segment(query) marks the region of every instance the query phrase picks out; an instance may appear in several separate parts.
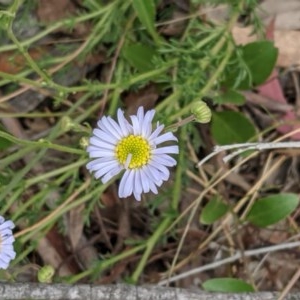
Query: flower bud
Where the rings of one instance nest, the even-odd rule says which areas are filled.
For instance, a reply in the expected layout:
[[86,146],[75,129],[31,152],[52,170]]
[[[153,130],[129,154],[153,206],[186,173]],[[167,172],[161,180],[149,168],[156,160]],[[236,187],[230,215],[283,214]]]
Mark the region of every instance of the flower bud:
[[85,137],[82,137],[79,142],[81,148],[86,149],[88,147],[89,143],[89,139]]
[[37,278],[38,276],[38,281],[41,283],[51,283],[52,281],[53,276],[55,272],[54,268],[52,266],[48,265],[42,267],[38,272]]
[[63,118],[62,116],[61,123],[61,127],[65,132],[66,130],[66,132],[71,130],[71,128],[72,130],[75,124],[72,121],[70,117],[66,116],[64,116]]
[[200,123],[206,123],[210,122],[212,114],[210,109],[206,103],[202,101],[198,101],[192,104],[191,111],[195,117],[195,120]]

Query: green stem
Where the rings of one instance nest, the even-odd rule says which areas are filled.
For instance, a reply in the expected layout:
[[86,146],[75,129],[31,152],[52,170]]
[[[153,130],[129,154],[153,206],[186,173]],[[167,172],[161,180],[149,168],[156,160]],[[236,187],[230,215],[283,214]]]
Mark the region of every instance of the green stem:
[[[140,261],[131,278],[133,283],[137,283],[138,280],[145,267],[154,247],[167,229],[171,224],[175,216],[167,215],[163,221],[161,222],[152,235],[146,242],[146,249]],[[181,194],[181,189],[182,183],[181,181],[183,169],[182,167],[184,158],[184,132],[182,129],[180,136],[180,151],[175,180],[175,187],[173,191],[173,196],[171,204],[171,208],[172,212],[177,212],[180,198]]]
[[136,284],[146,264],[151,253],[157,242],[161,237],[166,229],[168,228],[172,221],[171,217],[166,217],[159,225],[158,227],[149,239],[147,240],[146,245],[146,249],[139,263],[132,276],[131,277],[131,281]]
[[71,147],[63,146],[56,144],[54,144],[49,141],[48,141],[41,139],[37,141],[30,141],[17,138],[5,132],[1,131],[0,132],[0,137],[1,137],[14,143],[17,144],[25,146],[32,146],[38,148],[44,148],[51,149],[63,152],[81,155],[82,155],[86,152],[84,150],[72,148]]
[[36,147],[30,146],[22,148],[21,149],[16,152],[15,152],[8,156],[0,160],[0,170],[4,170],[7,166],[15,161],[23,158],[29,153],[33,151]]
[[[85,22],[97,17],[99,18],[102,14],[106,13],[106,11],[111,9],[114,4],[115,3],[110,3],[112,4],[107,5],[101,9],[93,11],[94,12],[81,16],[75,17],[68,19],[64,19],[46,27],[46,29],[45,30],[30,38],[20,43],[22,47],[26,47],[36,42],[51,33],[64,26],[68,26],[71,24],[75,24]],[[17,49],[17,46],[14,44],[10,45],[4,45],[0,47],[0,53]]]
[[[32,69],[50,86],[51,86],[53,82],[52,81],[48,75],[43,71],[42,71],[36,63],[31,57],[24,47],[18,40],[15,36],[13,32],[13,31],[12,27],[14,18],[10,18],[10,20],[7,32],[8,37],[9,37],[16,46],[17,48],[24,57]],[[19,7],[19,0],[15,0],[11,8],[11,12],[14,16]]]
[[17,173],[15,175],[10,182],[6,187],[5,190],[0,193],[0,203],[2,203],[2,202],[13,189],[16,185],[20,184],[20,183],[24,177],[36,164],[45,154],[46,153],[46,149],[43,149],[30,160],[30,162],[28,162],[24,168]]
[[94,273],[95,273],[99,274],[112,265],[127,258],[127,257],[131,256],[144,249],[145,248],[145,244],[140,245],[133,247],[135,248],[130,249],[110,258],[98,262],[95,268],[91,268],[79,274],[75,275],[68,279],[66,281],[71,284],[75,283],[80,280]]
[[79,160],[71,164],[69,164],[61,168],[50,171],[51,172],[44,173],[34,178],[33,178],[26,180],[24,184],[26,188],[27,188],[32,185],[42,181],[56,176],[72,170],[75,169],[76,169],[87,163],[87,160],[85,160],[79,159]]

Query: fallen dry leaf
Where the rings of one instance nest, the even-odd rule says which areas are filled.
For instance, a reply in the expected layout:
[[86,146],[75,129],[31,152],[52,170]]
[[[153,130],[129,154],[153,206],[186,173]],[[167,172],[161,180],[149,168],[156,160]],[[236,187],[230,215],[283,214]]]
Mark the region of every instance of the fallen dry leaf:
[[[52,1],[44,0],[39,0],[38,3],[37,15],[39,20],[44,23],[51,23],[77,14],[78,8],[74,5],[75,1],[67,0],[50,0]],[[85,36],[89,30],[88,26],[84,23],[79,23],[74,26],[75,33],[79,36]]]
[[[278,78],[279,77],[278,70],[274,69],[270,77],[265,83],[258,87],[258,93],[263,96],[267,97],[271,99],[275,102],[279,102],[284,104],[288,103],[284,95],[281,84]],[[297,116],[294,110],[290,110],[285,113],[281,118],[282,122],[287,124],[285,124],[276,128],[278,132],[283,133],[281,134],[286,134],[292,131],[300,128],[300,124],[297,121]],[[274,24],[275,26],[274,19],[267,28],[266,33],[267,38],[274,41]],[[299,132],[291,136],[291,139],[296,140],[300,140],[300,132]]]
[[53,22],[62,19],[75,13],[76,9],[73,2],[69,0],[50,0],[52,1],[44,0],[40,0],[39,2],[38,0],[38,5],[37,14],[40,21],[47,23]]
[[84,224],[83,220],[83,216],[84,204],[82,204],[70,210],[70,211],[67,216],[67,230],[70,241],[72,248],[72,249],[76,249],[79,241],[82,235]]
[[264,0],[259,6],[257,10],[259,16],[263,23],[267,26],[273,18],[275,21],[275,25],[274,23],[276,29],[285,30],[295,30],[300,29],[300,0]]
[[[7,52],[1,53],[0,58],[0,71],[5,73],[12,74],[16,74],[18,73],[25,68],[27,63],[23,55],[22,55],[17,52],[9,51]],[[47,49],[45,48],[39,47],[35,47],[37,48],[31,49],[28,52],[32,59],[37,60],[38,60],[46,53]]]

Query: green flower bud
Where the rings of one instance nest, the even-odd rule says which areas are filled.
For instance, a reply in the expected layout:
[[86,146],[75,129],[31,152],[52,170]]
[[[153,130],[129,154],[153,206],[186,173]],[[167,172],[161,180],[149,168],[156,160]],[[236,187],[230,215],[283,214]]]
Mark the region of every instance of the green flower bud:
[[206,123],[210,122],[212,114],[210,109],[205,102],[201,101],[194,102],[191,108],[191,111],[195,117],[195,120],[199,122],[200,123]]
[[53,276],[55,272],[54,268],[52,266],[48,265],[42,267],[38,272],[37,278],[38,276],[38,281],[41,283],[51,283],[52,281]]
[[75,125],[72,121],[70,117],[66,116],[64,116],[63,118],[62,116],[61,123],[61,127],[64,131],[68,132],[67,131],[71,130],[74,126]]
[[86,149],[89,144],[89,139],[85,137],[82,137],[79,142],[79,143],[81,147],[81,148]]

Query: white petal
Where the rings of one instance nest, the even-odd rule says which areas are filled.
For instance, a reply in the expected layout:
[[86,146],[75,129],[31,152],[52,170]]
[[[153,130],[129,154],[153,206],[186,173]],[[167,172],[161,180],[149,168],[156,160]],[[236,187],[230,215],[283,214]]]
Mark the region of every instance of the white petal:
[[115,160],[109,159],[111,160],[104,161],[100,159],[96,159],[96,160],[89,162],[86,166],[88,170],[97,171],[100,169],[106,168],[108,166],[113,166],[117,164],[117,161]]
[[13,245],[11,244],[9,245],[1,245],[1,252],[6,253],[15,253],[14,250]]
[[146,173],[151,181],[155,183],[156,185],[160,186],[163,182],[163,181],[160,174],[159,170],[157,168],[153,168],[149,163],[147,166]]
[[2,253],[1,251],[0,256],[0,261],[4,263],[7,263],[8,264],[12,258],[14,256],[12,251],[7,253]]
[[89,157],[92,158],[109,157],[114,157],[114,152],[113,152],[109,150],[108,150],[104,151],[106,150],[96,151],[94,150],[90,151],[87,147],[87,151],[89,152]]
[[176,165],[177,163],[175,159],[170,156],[166,154],[162,154],[158,155],[153,155],[151,160],[152,160],[158,164],[159,165],[166,165],[164,166],[172,167]]
[[141,201],[141,193],[138,193],[134,191],[133,194],[134,192],[134,196],[137,201]]
[[157,137],[152,141],[157,145],[164,142],[169,141],[177,141],[177,138],[170,132],[166,132],[168,133],[165,133]]
[[149,181],[150,189],[155,195],[156,193],[157,195],[158,191],[155,184],[151,181]]
[[115,176],[120,173],[123,169],[120,165],[118,165],[113,168],[106,174],[101,178],[102,183],[106,183]]
[[109,134],[106,132],[97,128],[93,130],[93,135],[97,136],[100,139],[107,143],[109,143],[115,145],[117,143],[118,139],[113,136],[114,135]]
[[[122,177],[119,187],[119,197],[121,198],[125,198],[132,194],[133,186],[132,179],[130,183],[130,178],[132,177],[132,173],[131,170],[126,170],[123,176]],[[130,194],[128,193],[131,189],[131,193]]]
[[136,135],[141,135],[141,129],[138,118],[135,116],[130,116],[132,122],[133,130],[133,134]]
[[119,186],[118,194],[120,198],[124,198],[126,197],[125,192],[125,186],[127,183],[127,177],[129,176],[130,170],[126,170],[121,179]]
[[2,240],[0,248],[4,245],[8,245],[6,244],[12,245],[12,244],[15,240],[15,239],[12,234],[12,233],[11,231],[10,235],[3,237],[2,235]]
[[112,143],[107,143],[105,140],[105,142],[97,137],[96,136],[92,136],[89,141],[90,145],[92,145],[96,147],[99,147],[107,149],[111,149],[111,150],[115,149],[115,145],[111,144]]
[[150,164],[153,168],[157,168],[160,173],[160,177],[161,177],[163,181],[167,181],[169,179],[170,173],[169,169],[162,165],[159,166],[159,168],[152,162],[150,162]]
[[156,138],[161,132],[164,128],[164,125],[161,125],[159,126],[153,131],[148,140],[150,141],[148,142],[151,142],[156,139]]
[[132,127],[129,122],[128,122],[124,116],[124,112],[120,109],[118,109],[117,115],[119,124],[123,135],[123,137],[128,136],[131,132]]
[[121,138],[123,134],[121,128],[117,122],[113,119],[109,117],[108,119],[107,119],[111,126],[113,127],[120,137]]
[[153,154],[178,154],[179,152],[179,147],[176,145],[172,145],[174,146],[169,146],[157,148],[153,150],[152,151]]
[[115,150],[114,152],[115,148],[113,145],[113,149],[103,148],[104,147],[89,145],[91,146],[89,146],[86,148],[87,152],[97,151],[110,152],[113,157],[115,153]]
[[133,192],[135,194],[141,194],[143,192],[142,183],[141,175],[141,171],[142,170],[138,169],[136,170],[135,171],[134,185]]
[[[103,175],[108,173],[111,174],[111,171],[115,169],[118,165],[117,163],[113,165],[110,165],[112,164],[104,166],[100,169],[98,170],[94,173],[94,177],[97,179],[102,177]],[[112,174],[111,179],[113,176]]]
[[116,159],[115,158],[107,157],[100,157],[102,158],[98,158],[91,161],[87,163],[86,167],[88,168],[86,169],[92,169],[97,168],[98,164],[99,165],[100,169],[102,165],[100,164],[107,162],[111,162],[111,163],[116,161]]
[[1,260],[1,256],[0,259],[0,268],[3,269],[7,269],[9,264],[9,262],[5,262]]
[[125,183],[124,190],[125,197],[126,197],[130,196],[133,192],[134,187],[134,183],[135,171],[133,170],[129,170],[129,173]]
[[144,193],[148,193],[150,191],[149,180],[148,176],[145,173],[144,168],[140,169],[142,170],[139,170],[141,179],[142,186]]
[[115,128],[112,124],[112,122],[116,122],[109,117],[105,118],[104,116],[98,123],[99,125],[99,123],[103,126],[104,126],[107,132],[114,136],[117,140],[121,139],[121,132],[116,129]]
[[144,110],[143,106],[140,106],[138,109],[137,114],[136,114],[139,124],[140,129],[142,126],[143,121],[144,117]]
[[155,110],[151,110],[147,112],[144,118],[142,125],[142,135],[144,138],[148,138],[151,134],[152,128],[152,121],[155,114]]
[[10,228],[8,229],[13,229],[15,226],[13,222],[9,220],[7,221],[6,221],[0,225],[0,230],[6,229]]
[[[1,237],[0,242],[2,238],[3,239],[10,237],[11,235],[12,237],[12,230],[9,228],[5,228],[1,229],[0,233]],[[1,251],[1,247],[0,245],[0,249]],[[1,242],[0,244],[1,246]]]

